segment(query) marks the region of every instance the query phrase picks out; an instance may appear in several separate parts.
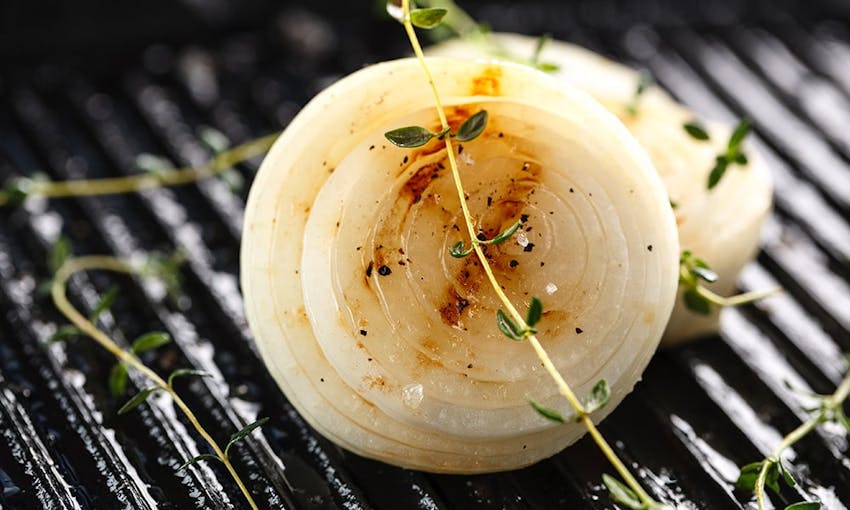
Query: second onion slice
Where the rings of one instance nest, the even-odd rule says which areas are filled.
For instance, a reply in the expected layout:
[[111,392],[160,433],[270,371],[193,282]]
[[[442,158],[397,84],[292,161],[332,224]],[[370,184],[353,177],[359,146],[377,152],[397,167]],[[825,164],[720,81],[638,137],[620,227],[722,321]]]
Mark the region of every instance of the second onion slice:
[[[556,453],[584,434],[579,424],[556,425],[541,418],[528,405],[529,398],[572,415],[529,345],[502,337],[494,317],[500,306],[474,255],[458,259],[449,255],[449,246],[468,238],[443,143],[435,139],[418,149],[398,149],[383,137],[387,130],[416,124],[440,131],[432,96],[417,61],[409,59],[370,66],[340,81],[314,98],[288,127],[265,160],[250,192],[242,248],[242,283],[250,326],[269,370],[295,407],[320,433],[356,453],[406,467],[459,474],[519,468]],[[545,304],[538,337],[576,393],[584,396],[600,378],[612,388],[611,402],[594,417],[601,420],[630,392],[657,346],[673,305],[677,280],[678,245],[675,222],[664,188],[643,150],[614,117],[582,93],[521,66],[428,59],[454,129],[471,114],[486,109],[490,120],[482,136],[471,142],[454,146],[476,228],[488,239],[519,220],[521,229],[503,245],[487,247],[487,257],[509,298],[522,310],[535,295]]]

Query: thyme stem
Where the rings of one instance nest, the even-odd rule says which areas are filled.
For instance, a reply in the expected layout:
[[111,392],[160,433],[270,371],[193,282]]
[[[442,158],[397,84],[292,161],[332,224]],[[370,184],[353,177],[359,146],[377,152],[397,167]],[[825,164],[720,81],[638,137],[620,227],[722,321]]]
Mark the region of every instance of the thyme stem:
[[680,264],[680,288],[684,283],[684,288],[691,288],[701,297],[709,302],[722,307],[731,307],[749,304],[780,293],[784,290],[782,287],[775,287],[771,289],[747,292],[727,297],[722,296],[712,291],[700,284],[698,278],[691,273],[691,269],[684,264]]
[[[214,176],[240,162],[265,153],[269,149],[280,133],[275,133],[248,142],[217,154],[207,164],[197,167],[187,167],[176,169],[163,170],[155,173],[143,173],[120,177],[93,179],[83,179],[63,181],[33,181],[27,192],[27,196],[38,196],[48,198],[61,198],[75,196],[92,196],[125,193],[168,186],[184,185]],[[0,207],[5,206],[12,198],[12,194],[0,190]]]
[[[619,474],[647,508],[662,506],[650,497],[619,458],[597,428],[581,402],[552,362],[550,357],[534,334],[529,334],[527,338],[547,371],[558,387],[559,391],[566,399],[604,455]],[[472,246],[493,289],[510,315],[523,330],[529,327],[525,320],[501,288],[486,257],[485,257],[480,244],[475,242],[475,231],[455,157],[450,137],[445,137],[444,141],[451,170],[463,214],[466,227]],[[433,94],[438,115],[443,129],[449,127],[439,94],[410,19],[410,0],[402,0],[402,22],[416,56],[426,76]]]
[[738,306],[754,302],[777,294],[783,291],[783,287],[776,287],[766,290],[743,293],[728,297],[723,297],[700,285],[696,286],[696,292],[713,303],[723,307],[731,307]]
[[126,365],[134,368],[147,377],[159,389],[169,394],[177,406],[199,434],[209,445],[224,465],[239,488],[252,509],[257,510],[258,506],[227,456],[218,444],[201,424],[189,407],[173,388],[161,377],[141,361],[137,356],[121,347],[74,307],[67,298],[66,291],[67,282],[72,275],[78,272],[98,269],[119,273],[144,275],[148,272],[142,267],[135,266],[124,260],[111,256],[95,255],[68,259],[58,270],[51,286],[51,294],[54,304],[69,321]]
[[754,491],[756,495],[758,510],[766,510],[765,501],[765,489],[766,479],[772,462],[781,462],[781,455],[783,451],[795,444],[828,418],[828,414],[843,405],[844,401],[850,396],[850,372],[848,372],[833,394],[826,398],[818,413],[814,415],[783,438],[782,442],[775,448],[763,463],[755,483]]

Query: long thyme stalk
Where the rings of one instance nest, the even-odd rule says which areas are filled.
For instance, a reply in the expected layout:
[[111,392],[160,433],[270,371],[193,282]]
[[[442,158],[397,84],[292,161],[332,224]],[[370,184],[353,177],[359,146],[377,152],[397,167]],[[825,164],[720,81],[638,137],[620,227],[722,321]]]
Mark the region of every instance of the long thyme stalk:
[[[610,463],[638,498],[643,508],[649,509],[664,508],[665,506],[652,498],[637,481],[606,440],[596,426],[587,410],[554,365],[551,359],[534,334],[531,327],[508,298],[499,284],[488,261],[483,252],[480,243],[474,241],[476,234],[455,157],[451,137],[445,136],[443,140],[468,234],[471,240],[472,247],[494,291],[520,330],[527,332],[524,337],[529,341],[543,365],[558,387],[559,391],[565,398],[574,411],[578,420],[582,423]],[[433,94],[436,108],[443,130],[449,130],[449,125],[433,77],[425,60],[422,49],[411,20],[410,0],[402,0],[402,13],[401,20],[414,52],[423,70]]]
[[[126,274],[148,275],[150,271],[145,267],[131,264],[124,260],[112,256],[96,255],[72,258],[65,261],[56,273],[51,286],[51,294],[54,304],[67,319],[81,332],[90,337],[124,364],[138,371],[147,377],[153,385],[139,393],[125,405],[123,409],[140,404],[148,396],[155,391],[163,391],[170,395],[173,401],[200,436],[207,442],[215,454],[215,458],[224,465],[252,509],[257,510],[258,506],[229,459],[229,448],[239,434],[237,441],[257,427],[257,422],[246,427],[232,437],[230,443],[223,450],[203,426],[190,408],[174,389],[172,384],[174,377],[181,372],[176,372],[166,381],[146,365],[133,353],[122,348],[72,305],[66,295],[67,282],[72,275],[80,271],[103,270]],[[204,455],[188,461],[207,460],[208,456]]]
[[215,176],[243,161],[267,152],[280,133],[275,133],[248,142],[217,154],[207,164],[197,167],[188,167],[136,174],[122,177],[60,181],[42,181],[23,178],[12,179],[0,193],[0,207],[21,201],[29,197],[62,198],[76,196],[91,196],[126,193],[161,187],[184,185]]

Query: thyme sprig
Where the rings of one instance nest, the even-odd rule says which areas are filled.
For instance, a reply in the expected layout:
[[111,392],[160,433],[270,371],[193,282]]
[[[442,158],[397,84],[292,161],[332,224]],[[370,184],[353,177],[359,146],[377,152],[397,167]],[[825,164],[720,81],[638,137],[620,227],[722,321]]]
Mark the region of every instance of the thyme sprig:
[[467,142],[475,139],[485,130],[488,119],[487,110],[482,110],[467,118],[459,127],[457,131],[452,133],[449,126],[445,126],[439,132],[433,132],[421,126],[409,126],[395,129],[385,133],[385,137],[396,146],[403,148],[416,148],[424,145],[434,138],[442,140],[447,136],[455,138],[460,142]]
[[705,261],[686,250],[680,254],[679,285],[683,292],[682,297],[684,303],[689,310],[702,315],[711,315],[714,306],[724,307],[745,305],[776,294],[782,291],[781,286],[762,291],[756,291],[738,294],[730,297],[723,297],[706,288],[703,283],[713,283],[718,280],[718,276]]
[[[106,294],[94,309],[100,309],[96,315],[86,317],[70,303],[66,294],[67,283],[71,276],[79,272],[95,270],[102,270],[119,273],[158,277],[162,274],[156,270],[166,268],[166,277],[173,278],[167,274],[169,266],[156,263],[136,263],[105,255],[84,256],[71,258],[69,250],[59,249],[65,253],[65,258],[57,270],[51,284],[51,294],[54,304],[69,321],[76,334],[90,337],[115,357],[121,369],[114,369],[109,379],[112,392],[122,394],[126,387],[126,370],[136,370],[147,378],[151,385],[140,390],[118,409],[117,414],[126,414],[145,402],[153,394],[159,392],[167,393],[177,407],[209,446],[214,453],[201,455],[186,462],[179,469],[198,461],[214,459],[222,463],[237,485],[251,508],[257,510],[258,506],[229,459],[229,450],[234,443],[242,439],[264,423],[265,419],[250,424],[234,434],[223,450],[200,422],[192,410],[173,387],[176,378],[195,376],[210,376],[206,372],[188,369],[177,369],[164,379],[143,363],[138,354],[165,345],[171,339],[162,332],[150,332],[136,339],[129,350],[122,348],[106,333],[95,325],[98,316],[109,308],[114,297],[105,303]],[[124,370],[124,376],[115,374]]]
[[[542,50],[552,38],[551,34],[544,34],[538,38],[530,56],[517,55],[501,44],[491,36],[492,31],[488,25],[478,22],[462,9],[452,0],[420,0],[419,3],[432,7],[438,7],[448,11],[439,28],[446,28],[461,38],[475,45],[483,46],[487,52],[502,59],[530,66],[545,72],[553,72],[560,69],[560,65],[554,62],[542,60]],[[393,8],[391,3],[387,10],[397,19],[401,20],[401,7]],[[413,9],[412,13],[422,9]],[[414,26],[420,26],[413,22]]]
[[[793,466],[787,466],[782,457],[783,453],[815,429],[819,425],[829,421],[845,428],[846,432],[850,436],[850,418],[845,414],[843,406],[850,393],[850,370],[833,393],[829,395],[814,395],[818,403],[815,407],[804,408],[811,415],[808,419],[787,435],[769,455],[760,461],[742,466],[736,486],[744,490],[752,491],[755,495],[759,510],[765,510],[766,488],[778,494],[781,489],[780,480],[790,487],[794,487],[797,483],[792,473]],[[822,507],[820,502],[803,501],[787,506],[785,510],[816,510]]]
[[[655,509],[670,508],[653,499],[637,481],[626,466],[619,458],[594,424],[587,406],[575,394],[558,370],[536,336],[531,330],[542,314],[542,306],[538,303],[529,307],[529,312],[524,318],[518,311],[502,289],[483,251],[481,243],[474,241],[477,237],[472,216],[470,212],[452,144],[452,137],[446,135],[442,140],[446,148],[446,153],[462,211],[467,233],[471,241],[471,248],[477,257],[490,284],[506,311],[500,309],[497,313],[497,324],[501,323],[501,318],[509,318],[511,322],[510,333],[522,333],[522,337],[531,345],[546,370],[558,386],[559,393],[564,396],[573,410],[577,421],[582,423],[605,456],[625,482],[626,486],[642,509]],[[401,0],[401,9],[399,13],[398,5],[388,2],[388,11],[402,23],[411,45],[431,89],[442,130],[450,127],[433,77],[425,59],[411,19],[411,0]],[[612,491],[611,495],[615,500],[620,501],[621,495]]]
[[149,189],[188,184],[227,172],[236,164],[267,152],[280,133],[274,133],[217,153],[207,164],[198,167],[168,168],[168,164],[157,168],[152,157],[136,161],[149,165],[142,173],[121,177],[57,181],[28,177],[14,177],[8,180],[0,191],[0,206],[19,204],[31,197],[59,198],[127,193]]
[[[715,157],[715,163],[707,179],[707,189],[711,190],[717,186],[731,165],[747,166],[749,161],[747,156],[742,147],[743,142],[751,130],[752,126],[750,121],[746,119],[741,119],[732,132],[727,143],[725,150]],[[683,124],[683,129],[694,139],[701,142],[710,141],[710,136],[707,130],[699,123],[694,121]]]

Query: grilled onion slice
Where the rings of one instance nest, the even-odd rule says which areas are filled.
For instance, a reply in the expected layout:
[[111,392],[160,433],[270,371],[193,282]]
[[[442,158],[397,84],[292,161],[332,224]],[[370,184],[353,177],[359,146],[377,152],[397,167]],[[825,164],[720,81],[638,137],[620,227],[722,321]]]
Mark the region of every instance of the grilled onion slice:
[[[319,94],[294,119],[265,159],[249,195],[241,253],[242,281],[248,320],[268,369],[298,411],[322,434],[352,452],[398,465],[437,472],[472,473],[519,468],[556,453],[584,434],[580,424],[556,425],[535,414],[528,404],[530,398],[571,415],[529,345],[504,338],[495,325],[499,305],[474,255],[460,259],[449,256],[449,247],[466,235],[443,143],[435,140],[413,151],[392,146],[382,134],[409,124],[440,130],[432,97],[418,63],[411,59],[373,65],[346,77]],[[676,289],[678,247],[674,218],[664,188],[645,153],[617,119],[584,94],[523,66],[436,59],[428,60],[454,128],[471,114],[486,108],[491,119],[480,138],[455,148],[476,226],[489,238],[521,218],[523,228],[505,244],[488,247],[487,255],[508,295],[520,308],[539,295],[546,309],[537,335],[577,394],[585,396],[596,381],[606,379],[612,390],[611,402],[594,417],[600,421],[630,392],[657,346],[671,310]]]
[[[540,61],[558,65],[553,76],[588,93],[619,117],[648,153],[664,183],[675,209],[681,247],[706,261],[719,276],[717,282],[706,286],[718,294],[727,295],[734,293],[738,273],[756,255],[761,227],[770,212],[772,203],[772,185],[769,170],[752,146],[745,147],[749,162],[745,167],[732,165],[715,189],[707,190],[707,178],[715,163],[715,157],[724,151],[731,132],[729,126],[713,123],[706,125],[711,141],[697,141],[684,131],[683,125],[696,119],[695,114],[675,101],[658,86],[649,86],[639,99],[636,116],[629,112],[640,77],[638,72],[578,46],[558,41],[548,41],[539,56]],[[718,331],[720,309],[714,306],[711,315],[702,315],[689,310],[682,299],[678,299],[662,342],[668,345]],[[454,39],[429,48],[428,54],[458,57],[487,57],[491,52],[488,47],[458,39]],[[491,34],[493,41],[511,55],[531,56],[538,44],[539,38],[514,34]]]

